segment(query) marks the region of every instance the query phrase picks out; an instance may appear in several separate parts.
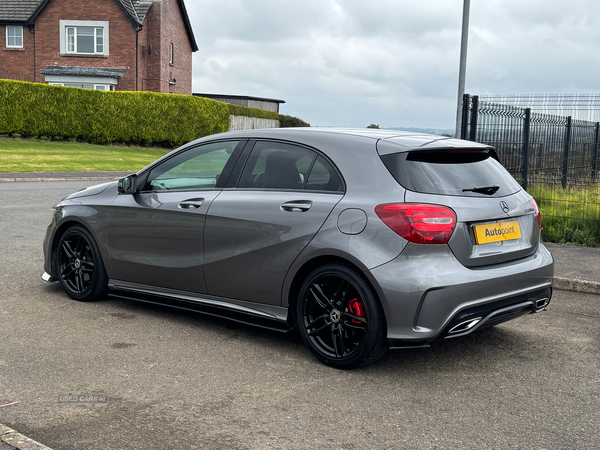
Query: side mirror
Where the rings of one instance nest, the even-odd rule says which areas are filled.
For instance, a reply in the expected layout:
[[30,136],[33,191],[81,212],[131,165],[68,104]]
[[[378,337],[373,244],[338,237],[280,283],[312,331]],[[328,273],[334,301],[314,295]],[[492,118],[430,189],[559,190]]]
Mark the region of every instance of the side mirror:
[[137,192],[137,174],[132,174],[120,179],[118,182],[118,194],[133,194]]

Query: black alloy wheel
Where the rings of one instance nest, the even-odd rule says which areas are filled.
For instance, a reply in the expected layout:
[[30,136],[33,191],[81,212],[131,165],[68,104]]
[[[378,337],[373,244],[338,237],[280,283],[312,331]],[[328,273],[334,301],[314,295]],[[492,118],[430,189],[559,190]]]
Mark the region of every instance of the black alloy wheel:
[[59,276],[59,280],[66,293],[72,298],[79,301],[90,301],[98,299],[104,296],[107,290],[108,278],[98,246],[89,231],[81,225],[73,225],[60,238],[56,251]]
[[305,343],[319,360],[330,366],[342,369],[354,369],[371,363],[383,356],[388,348],[384,315],[380,304],[373,290],[362,276],[350,267],[340,264],[328,264],[315,269],[303,283],[297,305],[297,322],[300,333]]

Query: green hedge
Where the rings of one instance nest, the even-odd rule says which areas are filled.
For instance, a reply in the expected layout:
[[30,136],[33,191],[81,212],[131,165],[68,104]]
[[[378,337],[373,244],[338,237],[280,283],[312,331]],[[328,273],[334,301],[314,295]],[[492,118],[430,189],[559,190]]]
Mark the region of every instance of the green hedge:
[[68,138],[97,144],[118,143],[145,145],[160,145],[172,148],[203,136],[228,131],[229,125],[230,105],[201,97],[145,92],[107,92],[6,80],[0,80],[0,134],[18,134],[22,136]]
[[231,115],[239,116],[254,117],[268,119],[279,120],[279,114],[275,112],[260,109],[230,104],[228,104],[229,110]]
[[291,127],[310,127],[310,123],[308,123],[299,118],[287,115],[279,115],[280,125],[280,127],[284,128]]

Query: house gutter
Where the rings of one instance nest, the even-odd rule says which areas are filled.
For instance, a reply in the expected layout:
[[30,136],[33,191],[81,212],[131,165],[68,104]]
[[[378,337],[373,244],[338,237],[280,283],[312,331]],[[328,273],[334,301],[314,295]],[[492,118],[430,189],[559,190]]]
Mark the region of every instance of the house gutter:
[[37,82],[37,77],[36,48],[36,38],[35,27],[33,24],[32,26],[28,26],[29,30],[29,31],[33,33],[34,44],[33,51],[33,68],[34,82]]
[[139,89],[139,33],[143,28],[142,24],[141,26],[140,24],[136,30],[136,91],[140,90]]

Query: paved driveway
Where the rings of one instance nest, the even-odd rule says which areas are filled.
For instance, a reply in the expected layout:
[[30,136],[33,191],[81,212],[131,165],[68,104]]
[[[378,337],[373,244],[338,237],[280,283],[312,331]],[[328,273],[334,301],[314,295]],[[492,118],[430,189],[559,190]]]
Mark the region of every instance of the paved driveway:
[[519,319],[461,339],[441,343],[431,348],[393,352],[373,366],[354,372],[335,371],[316,362],[296,334],[284,335],[214,318],[112,299],[89,304],[70,301],[56,285],[45,285],[40,279],[42,268],[41,242],[50,216],[50,207],[66,194],[91,182],[0,183],[0,405],[17,400],[20,404],[0,409],[0,422],[56,450],[137,449],[460,449],[577,449],[600,448],[600,296],[557,291],[549,312]]

